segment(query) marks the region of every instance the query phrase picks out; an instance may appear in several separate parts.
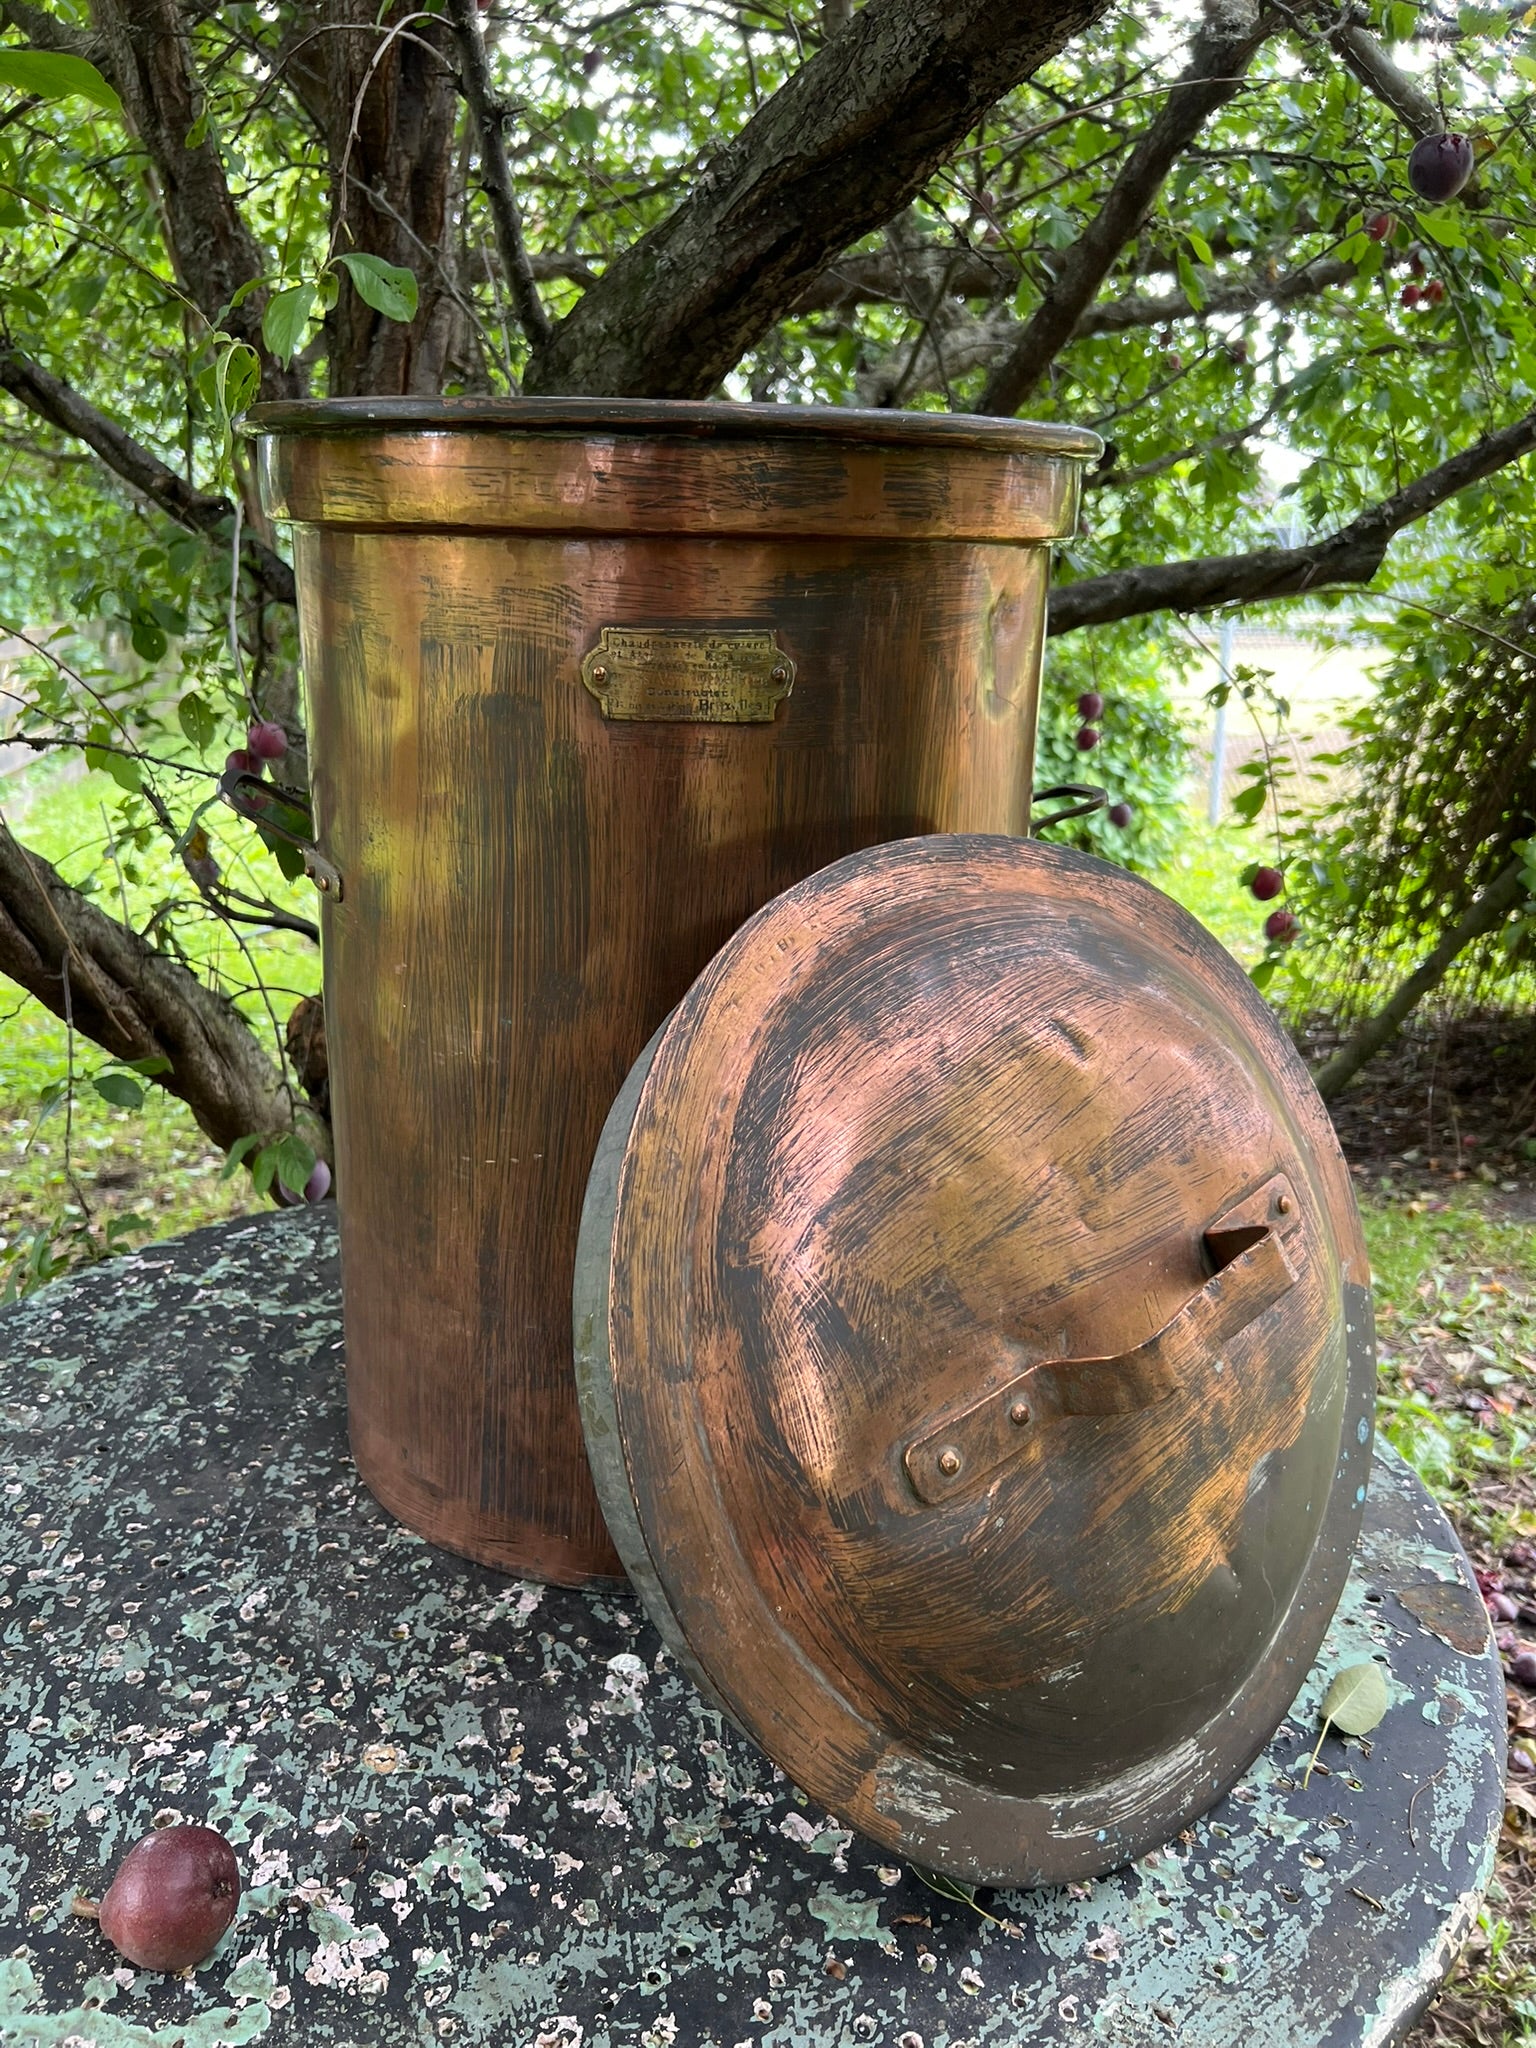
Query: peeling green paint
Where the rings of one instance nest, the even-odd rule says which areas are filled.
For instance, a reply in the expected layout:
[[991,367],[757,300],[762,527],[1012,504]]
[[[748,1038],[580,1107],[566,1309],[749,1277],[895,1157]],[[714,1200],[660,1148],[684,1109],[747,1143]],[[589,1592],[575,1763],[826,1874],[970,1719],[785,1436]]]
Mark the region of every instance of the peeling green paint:
[[[992,1920],[940,1897],[809,1802],[703,1704],[626,1596],[572,1594],[502,1579],[436,1551],[383,1516],[359,1483],[345,1450],[329,1219],[300,1211],[161,1246],[63,1282],[0,1316],[6,1396],[26,1386],[0,1455],[0,1993],[3,2048],[213,2048],[264,2039],[274,2048],[806,2048],[806,2044],[992,2048],[1105,2041],[1117,2048],[1249,2048],[1254,2040],[1380,2048],[1399,2034],[1464,1932],[1491,1867],[1503,1694],[1493,1665],[1434,1639],[1391,1589],[1463,1576],[1448,1534],[1396,1460],[1377,1462],[1363,1553],[1320,1657],[1277,1736],[1218,1810],[1166,1847],[1091,1885],[983,1899]],[[184,1979],[119,1970],[98,1931],[69,1912],[162,1812],[212,1821],[237,1844],[247,1883],[239,1917],[214,1958]],[[1392,1669],[1394,1704],[1368,1742],[1325,1741],[1322,1771],[1301,1788],[1323,1691],[1339,1667],[1377,1655]]]

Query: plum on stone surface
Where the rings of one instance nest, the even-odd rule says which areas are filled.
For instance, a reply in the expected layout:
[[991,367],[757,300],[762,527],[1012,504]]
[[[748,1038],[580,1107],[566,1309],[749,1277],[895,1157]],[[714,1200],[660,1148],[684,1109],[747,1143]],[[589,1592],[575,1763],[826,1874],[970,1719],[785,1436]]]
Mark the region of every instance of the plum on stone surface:
[[185,1969],[209,1956],[233,1920],[242,1888],[239,1869],[232,1847],[218,1831],[201,1825],[179,1824],[159,1829],[139,1841],[120,1865],[99,1908],[100,1930],[127,1960],[142,1969],[167,1973]]

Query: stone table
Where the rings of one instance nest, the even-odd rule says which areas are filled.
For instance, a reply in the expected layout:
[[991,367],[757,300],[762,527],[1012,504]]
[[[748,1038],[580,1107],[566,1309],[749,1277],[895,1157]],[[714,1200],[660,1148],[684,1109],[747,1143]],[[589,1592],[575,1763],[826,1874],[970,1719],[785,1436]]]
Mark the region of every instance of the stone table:
[[[10,2048],[208,2048],[258,2040],[300,2048],[615,2048],[882,2043],[901,2048],[1023,2043],[1338,2048],[1398,2040],[1447,1968],[1488,1879],[1501,1806],[1504,1694],[1478,1593],[1449,1527],[1399,1460],[1377,1456],[1360,1560],[1322,1653],[1287,1722],[1233,1793],[1168,1847],[1093,1885],[947,1899],[812,1806],[696,1696],[630,1598],[559,1591],[505,1579],[434,1549],[386,1517],[357,1482],[346,1448],[334,1220],[303,1210],[208,1229],[67,1279],[0,1315],[0,1760],[0,2040]],[[72,1909],[158,1816],[210,1822],[237,1844],[247,1887],[237,1922],[210,1960],[183,1979],[134,1973]],[[1331,1674],[1368,1656],[1389,1668],[1393,1707],[1366,1744],[1329,1738],[1309,1786],[1299,1776]]]

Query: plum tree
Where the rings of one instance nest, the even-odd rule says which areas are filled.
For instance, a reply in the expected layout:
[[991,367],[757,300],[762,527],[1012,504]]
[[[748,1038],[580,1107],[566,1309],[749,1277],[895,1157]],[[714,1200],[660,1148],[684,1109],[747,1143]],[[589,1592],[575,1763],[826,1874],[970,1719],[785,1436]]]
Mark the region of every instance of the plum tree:
[[[6,83],[0,87],[0,573],[8,629],[67,619],[85,630],[30,649],[9,673],[0,739],[74,752],[114,779],[109,829],[182,848],[227,756],[269,761],[272,783],[302,791],[308,769],[293,625],[294,579],[230,421],[255,396],[620,395],[930,408],[1091,424],[1112,444],[1086,484],[1083,532],[1057,550],[1048,629],[1104,648],[1080,683],[1106,677],[1120,749],[1124,708],[1180,651],[1179,616],[1361,587],[1379,576],[1400,534],[1465,560],[1516,503],[1517,467],[1536,443],[1536,357],[1525,298],[1536,248],[1524,31],[1517,13],[1460,22],[1398,7],[1349,16],[1237,4],[1166,18],[1093,0],[875,0],[728,11],[683,0],[669,9],[348,0],[212,8],[202,0],[0,0]],[[284,1057],[264,933],[315,943],[313,907],[277,877],[243,902],[231,879],[242,848],[269,870],[277,846],[210,812],[203,880],[130,919],[72,886],[0,821],[0,972],[115,1057],[148,1064],[219,1145],[300,1129],[323,1152],[328,1134]],[[1307,537],[1277,546],[1264,447],[1279,441],[1302,466],[1292,497]],[[1458,318],[1402,321],[1398,288],[1433,267]],[[1129,859],[1167,798],[1115,759],[1137,805]],[[1060,733],[1066,758],[1097,745],[1099,713]]]

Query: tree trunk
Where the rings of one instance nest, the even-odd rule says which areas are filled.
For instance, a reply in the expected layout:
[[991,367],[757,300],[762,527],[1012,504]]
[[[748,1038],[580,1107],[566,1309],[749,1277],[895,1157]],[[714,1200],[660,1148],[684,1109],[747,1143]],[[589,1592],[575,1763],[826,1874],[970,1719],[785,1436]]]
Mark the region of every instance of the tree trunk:
[[736,137],[721,149],[671,216],[619,255],[533,357],[524,380],[528,392],[704,398],[850,243],[901,212],[990,106],[1107,10],[1107,0],[1046,0],[1024,9],[1006,0],[870,0],[762,106]]
[[1482,890],[1459,920],[1418,967],[1400,985],[1388,1002],[1314,1072],[1314,1081],[1325,1102],[1336,1096],[1369,1060],[1391,1040],[1423,997],[1441,982],[1461,952],[1474,940],[1497,928],[1526,892],[1523,860],[1516,859]]
[[264,274],[263,251],[236,206],[228,186],[219,149],[207,131],[194,139],[205,106],[184,11],[175,0],[93,0],[92,15],[102,48],[99,53],[135,133],[154,167],[169,248],[180,284],[208,322],[252,346],[261,361],[263,394],[268,397],[301,396],[303,382],[294,367],[277,362],[265,348],[260,328],[269,291],[260,285],[234,305],[236,294]]
[[312,42],[313,66],[323,82],[323,116],[331,178],[331,218],[335,250],[361,250],[413,271],[420,285],[417,315],[410,324],[390,320],[367,306],[345,278],[326,323],[331,395],[438,395],[463,347],[463,321],[454,292],[455,235],[449,211],[455,179],[455,131],[460,109],[450,27],[398,3],[381,12],[373,0],[328,0],[325,29]]

